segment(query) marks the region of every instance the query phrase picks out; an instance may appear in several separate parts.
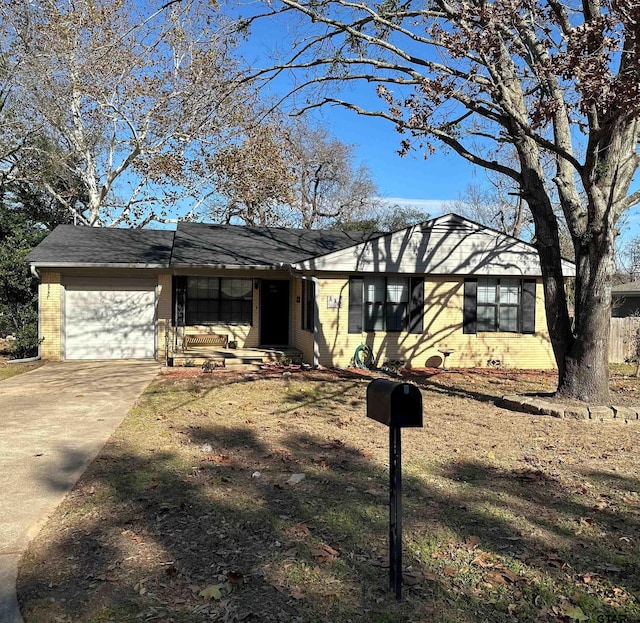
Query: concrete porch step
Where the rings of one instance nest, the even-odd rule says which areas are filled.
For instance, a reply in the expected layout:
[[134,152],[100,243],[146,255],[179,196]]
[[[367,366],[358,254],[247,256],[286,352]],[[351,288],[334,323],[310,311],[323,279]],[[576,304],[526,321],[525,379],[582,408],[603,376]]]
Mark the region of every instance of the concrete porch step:
[[247,371],[258,371],[262,369],[262,364],[239,363],[233,364],[226,363],[226,365],[222,369],[226,370]]
[[232,369],[259,369],[260,365],[267,363],[276,363],[282,360],[300,362],[302,354],[297,348],[275,349],[241,349],[199,348],[173,354],[173,366],[190,367],[201,367],[205,361],[210,361],[214,366]]

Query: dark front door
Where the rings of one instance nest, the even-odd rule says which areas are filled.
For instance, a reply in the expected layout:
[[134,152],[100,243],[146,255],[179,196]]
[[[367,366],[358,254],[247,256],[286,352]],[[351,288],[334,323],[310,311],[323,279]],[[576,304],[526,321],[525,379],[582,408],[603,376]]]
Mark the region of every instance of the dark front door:
[[261,284],[260,303],[260,310],[261,344],[273,346],[287,346],[289,341],[289,282],[282,280],[263,280]]

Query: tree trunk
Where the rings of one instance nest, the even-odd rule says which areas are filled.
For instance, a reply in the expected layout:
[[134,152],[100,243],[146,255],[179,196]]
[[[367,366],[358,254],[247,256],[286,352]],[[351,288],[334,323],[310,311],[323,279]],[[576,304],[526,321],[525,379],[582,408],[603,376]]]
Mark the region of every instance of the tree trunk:
[[537,147],[528,140],[517,145],[521,165],[522,175],[521,187],[524,199],[527,203],[534,221],[535,231],[535,245],[539,256],[543,281],[545,307],[548,331],[558,370],[559,384],[565,373],[565,358],[573,344],[573,340],[565,290],[558,224],[550,199],[544,185],[544,177]]
[[[573,346],[574,339],[572,333],[564,282],[565,277],[562,272],[562,259],[560,251],[559,236],[557,221],[548,214],[552,212],[550,204],[546,210],[546,217],[541,209],[531,210],[534,219],[536,235],[536,246],[540,260],[543,283],[545,307],[548,331],[558,370],[558,387],[566,372],[565,367],[566,356]],[[540,199],[546,199],[546,195],[540,195]]]
[[613,240],[612,229],[604,223],[600,232],[585,236],[585,244],[576,244],[576,308],[573,344],[566,353],[563,373],[559,375],[558,394],[564,396],[596,404],[606,404],[609,400],[609,339],[611,308],[611,282],[613,263]]
[[558,369],[558,395],[592,403],[606,403],[609,398],[608,352],[613,256],[613,227],[610,213],[601,199],[592,194],[588,213],[602,216],[591,221],[599,226],[593,227],[574,239],[576,262],[576,288],[574,328],[571,327],[565,291],[558,222],[544,184],[544,177],[537,147],[526,139],[517,145],[521,166],[523,195],[528,204],[535,223],[536,245],[540,260],[543,279],[548,330]]

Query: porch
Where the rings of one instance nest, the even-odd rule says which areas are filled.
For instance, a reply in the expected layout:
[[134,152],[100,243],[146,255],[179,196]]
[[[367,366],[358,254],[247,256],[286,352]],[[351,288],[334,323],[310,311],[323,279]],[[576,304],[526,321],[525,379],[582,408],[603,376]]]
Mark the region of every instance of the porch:
[[170,365],[177,366],[192,367],[201,366],[205,364],[214,368],[218,367],[227,369],[246,370],[258,370],[265,364],[290,363],[302,363],[302,351],[294,347],[280,348],[232,348],[212,346],[213,347],[188,348],[175,352],[169,357]]

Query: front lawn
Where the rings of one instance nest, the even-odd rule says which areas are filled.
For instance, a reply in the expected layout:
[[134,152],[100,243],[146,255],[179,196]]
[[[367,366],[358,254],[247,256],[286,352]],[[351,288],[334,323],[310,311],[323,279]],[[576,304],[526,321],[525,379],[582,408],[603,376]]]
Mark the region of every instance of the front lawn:
[[28,363],[14,364],[7,364],[11,354],[10,343],[5,339],[0,338],[0,381],[4,380],[23,373],[37,368],[43,365],[42,361]]
[[[636,475],[640,424],[569,421],[510,412],[493,406],[491,396],[546,388],[553,380],[550,375],[447,373],[417,377],[424,397],[424,429],[409,429],[403,433],[405,599],[399,604],[388,590],[387,544],[388,524],[388,429],[365,417],[365,391],[370,378],[346,372],[295,372],[289,376],[277,370],[265,373],[173,372],[152,385],[84,477],[32,544],[20,567],[19,598],[26,623],[251,621],[256,622],[507,622],[640,621],[640,481]],[[625,392],[638,391],[629,380]]]
[[41,361],[37,362],[16,364],[8,364],[0,358],[0,381],[10,378],[19,374],[33,370],[43,365]]

